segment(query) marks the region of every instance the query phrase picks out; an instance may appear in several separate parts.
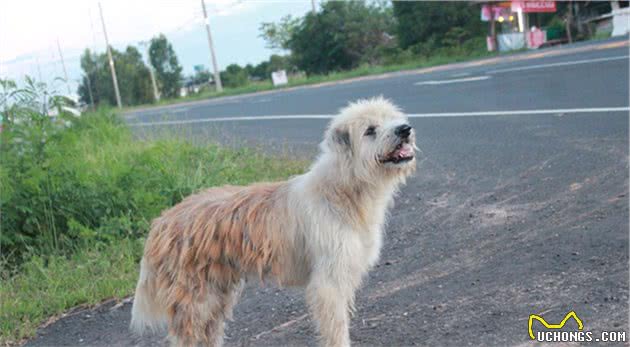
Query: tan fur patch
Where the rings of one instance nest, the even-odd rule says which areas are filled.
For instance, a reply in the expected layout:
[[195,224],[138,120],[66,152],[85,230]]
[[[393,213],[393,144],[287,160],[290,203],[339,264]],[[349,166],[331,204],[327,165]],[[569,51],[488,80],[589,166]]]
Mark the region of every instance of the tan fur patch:
[[286,219],[286,190],[283,183],[271,183],[242,187],[229,186],[207,190],[191,196],[165,212],[153,222],[145,247],[144,259],[157,275],[154,283],[148,283],[164,306],[171,321],[171,332],[177,336],[198,336],[190,314],[177,319],[179,310],[206,301],[213,292],[227,292],[239,282],[241,277],[248,273],[257,273],[261,279],[268,274],[280,273],[281,229]]

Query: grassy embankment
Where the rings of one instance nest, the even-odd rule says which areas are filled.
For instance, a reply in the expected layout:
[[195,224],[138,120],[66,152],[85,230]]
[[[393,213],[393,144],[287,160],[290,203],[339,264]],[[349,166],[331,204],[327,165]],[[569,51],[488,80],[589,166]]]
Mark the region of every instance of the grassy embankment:
[[8,125],[5,118],[0,161],[0,200],[2,213],[0,245],[0,345],[13,344],[34,334],[38,326],[50,318],[78,305],[91,305],[109,298],[120,298],[130,295],[133,291],[143,244],[151,219],[189,194],[201,188],[226,184],[246,184],[254,181],[279,180],[303,171],[303,163],[280,158],[271,159],[253,150],[223,148],[216,145],[195,145],[176,138],[142,141],[134,139],[128,126],[110,111],[104,110],[77,118],[66,117],[66,126],[33,112],[13,112],[23,120]]

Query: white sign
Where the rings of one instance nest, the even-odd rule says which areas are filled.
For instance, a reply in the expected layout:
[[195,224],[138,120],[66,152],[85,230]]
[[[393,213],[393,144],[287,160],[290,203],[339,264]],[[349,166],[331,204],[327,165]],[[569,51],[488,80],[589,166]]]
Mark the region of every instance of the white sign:
[[272,81],[274,86],[278,86],[285,85],[288,83],[288,79],[285,70],[280,70],[278,71],[272,72]]

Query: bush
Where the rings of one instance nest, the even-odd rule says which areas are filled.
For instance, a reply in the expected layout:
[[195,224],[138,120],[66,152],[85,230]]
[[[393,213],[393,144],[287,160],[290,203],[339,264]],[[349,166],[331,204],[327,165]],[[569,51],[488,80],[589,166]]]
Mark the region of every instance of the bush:
[[424,55],[426,51],[431,51],[432,48],[447,47],[455,41],[462,41],[473,37],[484,36],[486,24],[478,19],[480,7],[463,2],[441,2],[419,1],[393,1],[393,14],[397,20],[397,33],[399,46],[404,49],[415,47],[414,52]]
[[415,57],[413,53],[409,50],[404,50],[396,46],[391,47],[381,47],[379,54],[382,60],[382,65],[386,66],[389,65],[394,65],[406,63],[412,61]]
[[[138,238],[146,233],[151,219],[157,216],[161,210],[174,204],[201,187],[225,184],[243,184],[256,180],[277,179],[299,171],[299,164],[274,160],[267,161],[265,157],[248,150],[230,150],[211,145],[199,147],[177,139],[141,142],[134,140],[124,121],[106,109],[76,117],[64,113],[54,119],[38,112],[39,106],[17,100],[10,108],[5,103],[5,122],[1,142],[2,155],[0,159],[0,206],[2,210],[2,222],[0,226],[0,248],[12,263],[19,263],[22,255],[31,251],[37,254],[69,253],[77,243],[91,240],[108,242],[122,238]],[[34,100],[38,98],[34,92],[28,93]]]
[[555,16],[549,22],[546,28],[544,28],[547,32],[547,39],[549,40],[560,39],[566,36],[566,26],[562,18]]
[[[80,304],[93,304],[107,298],[127,296],[132,292],[137,275],[137,265],[142,252],[142,241],[148,230],[150,221],[162,211],[200,188],[228,184],[240,185],[258,181],[278,180],[301,172],[304,166],[299,161],[273,160],[248,149],[228,149],[212,145],[197,146],[179,139],[165,139],[154,141],[137,141],[123,120],[107,109],[77,117],[64,113],[59,99],[52,95],[44,104],[38,91],[44,87],[31,82],[28,89],[18,89],[12,81],[0,80],[0,107],[4,128],[1,134],[0,179],[0,207],[2,214],[0,231],[0,345],[12,343],[32,334],[43,319]],[[55,105],[60,114],[53,119],[40,111]]]
[[388,7],[378,3],[366,3],[357,1],[343,2],[330,1],[323,4],[320,12],[307,14],[294,28],[287,44],[292,53],[293,59],[297,67],[310,75],[317,74],[323,74],[355,68],[363,63],[372,64],[378,63],[379,59],[377,52],[380,46],[387,44],[389,33],[394,30],[393,18],[390,13]]
[[[2,237],[0,247],[18,255],[29,249],[47,252],[64,250],[81,240],[91,239],[106,241],[127,237],[138,238],[146,232],[151,219],[159,214],[161,210],[176,203],[200,187],[230,183],[241,184],[260,179],[273,179],[284,176],[284,172],[296,173],[297,165],[288,169],[275,161],[267,161],[259,155],[246,150],[226,150],[216,146],[196,147],[189,143],[176,140],[165,140],[153,142],[136,142],[122,120],[109,111],[105,110],[70,120],[68,128],[53,130],[52,121],[43,121],[44,126],[38,128],[26,123],[12,127],[3,136],[3,155],[1,159],[0,181],[2,188],[0,197],[3,210]],[[256,166],[256,170],[246,170],[246,166]]]
[[237,64],[232,64],[227,66],[225,71],[222,71],[220,74],[222,82],[226,87],[233,88],[243,86],[248,83],[248,74],[247,70],[241,67]]

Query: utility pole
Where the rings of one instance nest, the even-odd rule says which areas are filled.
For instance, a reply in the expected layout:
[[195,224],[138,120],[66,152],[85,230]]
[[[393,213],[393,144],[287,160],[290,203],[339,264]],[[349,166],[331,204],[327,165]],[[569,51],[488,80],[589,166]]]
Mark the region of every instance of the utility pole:
[[102,23],[104,36],[106,44],[108,57],[113,84],[118,108],[122,108],[122,106],[119,89],[118,87],[118,83],[116,75],[115,67],[107,35],[105,23],[102,9],[101,4],[102,3],[98,2],[101,21]]
[[148,42],[146,41],[143,41],[139,42],[140,47],[141,46],[145,46],[146,48],[148,67],[152,84],[153,92],[155,101],[157,102],[161,99],[160,98],[157,86],[153,67],[150,60],[150,52],[149,50],[150,46]]
[[573,41],[572,36],[571,27],[573,20],[573,16],[572,12],[573,8],[573,2],[574,1],[570,0],[569,1],[567,5],[567,12],[565,20],[566,26],[566,31],[568,39],[568,43],[572,43]]
[[68,92],[68,98],[72,94],[70,86],[64,59],[63,56],[59,41],[57,38],[57,46],[62,65],[62,69],[64,74],[66,84]]
[[499,48],[497,47],[496,32],[496,24],[494,8],[492,6],[492,2],[490,2],[487,4],[490,9],[490,16],[489,20],[490,24],[490,40],[491,46],[489,51],[495,51]]
[[211,59],[214,71],[214,79],[217,92],[222,92],[223,90],[219,71],[214,49],[211,34],[209,21],[204,0],[201,0],[201,3],[203,11],[208,40],[208,43],[211,54]]
[[316,14],[316,0],[311,0],[312,8],[313,15],[314,14]]

